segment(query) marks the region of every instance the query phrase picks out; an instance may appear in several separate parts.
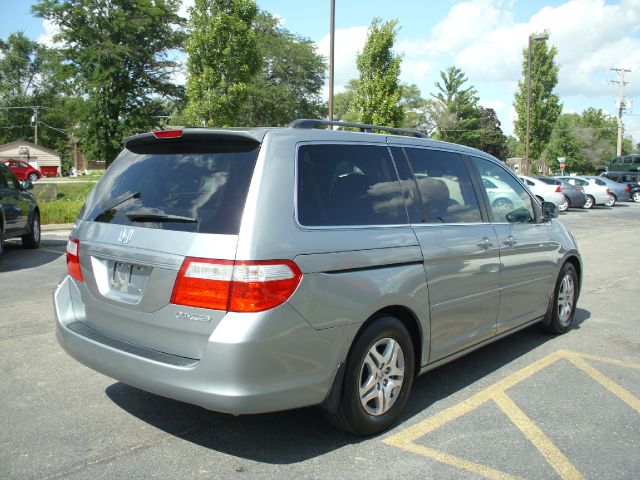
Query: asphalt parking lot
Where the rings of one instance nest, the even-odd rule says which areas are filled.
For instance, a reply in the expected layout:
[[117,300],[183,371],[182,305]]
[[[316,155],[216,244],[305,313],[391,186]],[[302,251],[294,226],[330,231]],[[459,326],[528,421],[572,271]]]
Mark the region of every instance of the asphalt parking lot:
[[357,438],[332,430],[317,408],[235,418],[146,393],[91,371],[68,357],[55,341],[51,292],[65,271],[64,237],[46,233],[43,248],[31,252],[10,241],[0,269],[0,479],[227,478],[347,479],[421,478],[640,479],[640,296],[638,292],[640,261],[640,204],[625,203],[615,207],[570,211],[559,218],[575,233],[583,257],[585,275],[574,328],[564,336],[552,337],[530,328],[419,377],[400,423],[392,430],[370,439]]

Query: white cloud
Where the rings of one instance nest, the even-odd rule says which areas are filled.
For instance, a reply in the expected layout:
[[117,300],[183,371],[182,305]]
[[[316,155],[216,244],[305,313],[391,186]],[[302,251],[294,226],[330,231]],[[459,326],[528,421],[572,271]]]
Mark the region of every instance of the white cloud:
[[50,20],[44,19],[43,24],[44,33],[38,37],[37,42],[45,45],[49,47],[59,47],[62,45],[58,42],[54,42],[53,37],[60,31],[58,27],[53,23]]
[[[367,37],[368,27],[364,26],[355,26],[344,29],[339,29],[335,31],[334,49],[334,81],[336,92],[342,90],[349,80],[357,78],[359,74],[357,69],[356,60],[357,55],[363,48]],[[328,63],[330,46],[330,37],[328,33],[316,43],[318,53],[326,57]]]

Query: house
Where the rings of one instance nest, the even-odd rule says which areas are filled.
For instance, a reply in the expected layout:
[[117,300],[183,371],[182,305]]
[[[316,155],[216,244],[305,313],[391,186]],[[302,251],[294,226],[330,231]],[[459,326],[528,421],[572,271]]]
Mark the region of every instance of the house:
[[57,152],[42,146],[22,140],[17,140],[6,144],[0,145],[0,160],[9,159],[19,159],[27,162],[40,170],[44,176],[48,177],[61,176],[61,159]]

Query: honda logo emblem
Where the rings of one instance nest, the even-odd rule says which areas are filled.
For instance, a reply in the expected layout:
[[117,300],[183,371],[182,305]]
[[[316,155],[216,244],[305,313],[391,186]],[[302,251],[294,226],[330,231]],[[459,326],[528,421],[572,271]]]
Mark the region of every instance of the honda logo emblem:
[[119,235],[118,240],[121,243],[126,244],[130,242],[133,235],[134,231],[132,228],[126,227],[121,230]]

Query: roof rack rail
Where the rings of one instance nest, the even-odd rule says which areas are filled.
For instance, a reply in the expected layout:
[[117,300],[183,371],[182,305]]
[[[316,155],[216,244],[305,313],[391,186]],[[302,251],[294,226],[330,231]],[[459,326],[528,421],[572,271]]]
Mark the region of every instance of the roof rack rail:
[[293,128],[314,128],[318,126],[336,126],[358,128],[362,132],[370,133],[374,130],[384,131],[394,133],[402,133],[421,138],[429,138],[429,136],[419,131],[415,130],[365,124],[351,123],[347,122],[311,119],[297,119],[288,124],[288,127]]

